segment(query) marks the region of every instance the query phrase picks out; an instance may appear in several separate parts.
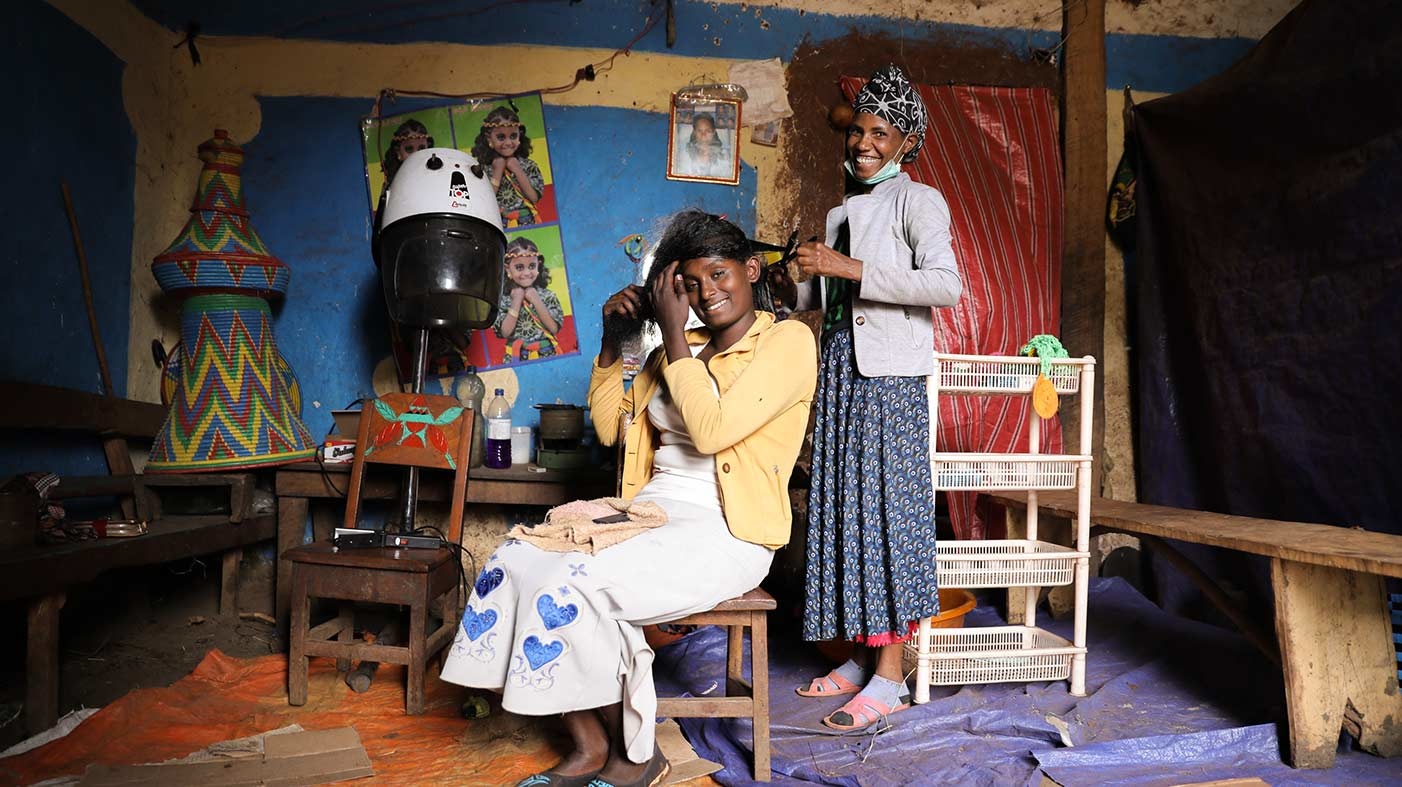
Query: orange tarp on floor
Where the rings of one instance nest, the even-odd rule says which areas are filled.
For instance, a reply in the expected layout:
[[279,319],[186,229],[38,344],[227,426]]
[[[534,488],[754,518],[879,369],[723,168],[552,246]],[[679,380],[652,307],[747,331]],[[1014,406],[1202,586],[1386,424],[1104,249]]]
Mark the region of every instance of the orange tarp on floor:
[[382,666],[368,692],[356,694],[345,685],[330,659],[312,659],[308,703],[300,708],[287,705],[287,659],[282,654],[240,661],[213,649],[191,675],[166,688],[136,690],[98,711],[65,737],[28,752],[0,761],[0,783],[25,784],[57,776],[81,774],[89,763],[134,764],[182,757],[217,742],[257,734],[295,723],[310,731],[347,726],[355,727],[375,769],[374,784],[508,785],[557,761],[565,745],[558,722],[505,714],[495,705],[488,719],[463,720],[458,707],[469,691],[430,677],[427,682],[424,715],[408,716],[404,714],[404,667]]

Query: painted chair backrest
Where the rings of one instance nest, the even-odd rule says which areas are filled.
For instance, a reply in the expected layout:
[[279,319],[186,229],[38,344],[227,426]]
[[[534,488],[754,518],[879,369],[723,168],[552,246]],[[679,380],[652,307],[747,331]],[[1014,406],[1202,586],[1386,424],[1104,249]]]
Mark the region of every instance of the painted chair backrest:
[[454,397],[432,394],[390,393],[365,403],[362,410],[355,452],[345,520],[345,527],[356,527],[365,469],[367,464],[386,464],[445,470],[454,473],[449,520],[449,539],[458,544],[460,538],[470,455],[473,411],[465,408]]

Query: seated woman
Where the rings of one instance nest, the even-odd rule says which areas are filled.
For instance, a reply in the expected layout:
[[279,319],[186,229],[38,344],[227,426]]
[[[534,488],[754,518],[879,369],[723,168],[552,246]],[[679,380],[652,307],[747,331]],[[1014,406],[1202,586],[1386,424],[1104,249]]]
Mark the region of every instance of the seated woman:
[[[800,323],[776,322],[771,314],[755,310],[754,288],[760,281],[760,266],[743,231],[721,218],[690,210],[674,217],[657,248],[647,287],[629,286],[610,297],[603,306],[605,331],[587,395],[595,428],[603,443],[614,443],[622,416],[633,416],[624,436],[623,497],[658,504],[669,516],[665,524],[595,553],[546,551],[509,539],[487,562],[475,585],[441,677],[453,683],[501,691],[503,708],[522,715],[562,715],[574,749],[552,769],[523,780],[519,785],[659,785],[671,767],[654,745],[656,698],[651,675],[652,656],[641,627],[699,612],[756,587],[768,573],[774,549],[788,542],[792,520],[786,487],[805,432],[816,379],[816,347],[810,330]],[[665,338],[625,393],[620,358],[621,324],[634,324],[650,313]],[[706,328],[684,332],[690,308]]]

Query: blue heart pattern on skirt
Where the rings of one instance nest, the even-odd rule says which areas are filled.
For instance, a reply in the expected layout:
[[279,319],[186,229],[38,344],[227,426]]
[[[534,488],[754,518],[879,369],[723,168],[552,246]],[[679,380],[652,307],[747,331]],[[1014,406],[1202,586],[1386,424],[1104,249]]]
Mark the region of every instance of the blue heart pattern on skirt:
[[499,567],[488,570],[483,570],[476,581],[474,587],[479,598],[484,598],[502,583],[504,576],[503,570]]
[[553,630],[566,625],[574,621],[578,615],[578,607],[573,604],[558,606],[552,596],[544,593],[536,602],[537,610],[547,630]]
[[461,623],[463,629],[471,641],[476,641],[497,622],[497,614],[495,610],[489,609],[479,613],[468,606],[465,610]]
[[552,641],[548,643],[542,643],[537,636],[532,635],[525,638],[522,645],[522,650],[528,661],[532,670],[537,670],[560,656],[564,648],[564,644],[559,641]]

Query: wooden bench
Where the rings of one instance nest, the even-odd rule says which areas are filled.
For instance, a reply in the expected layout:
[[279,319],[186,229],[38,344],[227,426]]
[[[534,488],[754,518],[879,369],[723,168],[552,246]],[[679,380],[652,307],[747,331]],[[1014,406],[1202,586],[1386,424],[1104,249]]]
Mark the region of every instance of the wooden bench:
[[[1291,764],[1301,768],[1326,768],[1333,765],[1340,729],[1347,730],[1365,750],[1384,757],[1402,754],[1402,711],[1384,578],[1402,578],[1402,536],[1327,525],[1269,520],[1095,498],[1091,502],[1091,527],[1139,535],[1153,549],[1161,550],[1212,598],[1224,596],[1213,582],[1160,539],[1175,539],[1269,557],[1275,611],[1274,646],[1258,625],[1227,605],[1222,606],[1258,645],[1277,653],[1284,675],[1288,714]],[[1043,492],[1036,497],[1039,517],[1069,520],[1077,513],[1075,493]],[[1026,530],[1027,493],[990,493],[989,497],[1006,509],[1009,538]],[[1010,610],[1022,609],[1010,599]]]
[[[0,550],[0,601],[25,600],[28,605],[25,724],[30,735],[53,727],[58,715],[59,619],[69,586],[90,582],[109,569],[148,565],[211,554],[222,554],[220,614],[236,614],[237,568],[244,545],[272,539],[276,533],[275,515],[247,516],[252,498],[253,477],[245,474],[219,475],[206,474],[145,476],[133,472],[128,441],[149,443],[163,424],[166,411],[163,406],[43,385],[0,380],[0,429],[33,431],[36,442],[58,431],[99,437],[112,476],[63,476],[50,496],[60,500],[87,497],[117,497],[124,517],[147,521],[149,534],[127,538],[106,538],[49,545],[29,543]],[[228,488],[229,515],[163,516],[157,487],[208,486]]]

